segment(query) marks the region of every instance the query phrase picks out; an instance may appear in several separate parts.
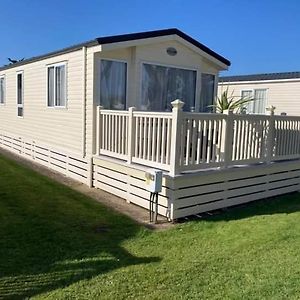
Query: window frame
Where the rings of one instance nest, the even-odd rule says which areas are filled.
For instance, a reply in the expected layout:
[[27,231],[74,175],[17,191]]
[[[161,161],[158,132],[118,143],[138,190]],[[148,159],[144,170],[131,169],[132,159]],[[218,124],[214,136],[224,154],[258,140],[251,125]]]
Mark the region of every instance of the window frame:
[[[21,71],[17,71],[16,74],[16,95],[17,113],[17,117],[20,118],[24,118],[24,72],[23,70]],[[22,103],[20,104],[18,103],[19,98],[18,87],[18,76],[21,75],[22,75],[22,87],[21,91],[22,99]],[[20,117],[19,112],[19,108],[22,108],[22,114]]]
[[[255,99],[254,96],[255,98],[255,91],[264,90],[266,94],[265,93],[266,98],[265,105],[265,110],[268,106],[268,88],[260,88],[252,89],[254,88],[250,89],[252,88],[248,89],[244,89],[240,91],[240,97],[242,97],[243,92],[251,92],[251,97],[253,97]],[[256,113],[250,112],[252,113],[246,112],[246,114],[253,114],[251,115],[259,114],[257,115],[265,114],[265,112],[261,113]],[[253,111],[253,108],[255,100],[249,103],[251,106],[251,107]]]
[[[200,82],[199,101],[199,105],[201,100],[202,86],[202,75],[204,74],[214,76],[213,96],[213,97],[211,106],[212,105],[214,105],[216,101],[216,97],[217,93],[218,83],[219,79],[218,74],[209,72],[204,72],[204,71],[200,73]],[[197,109],[197,112],[204,113],[202,112],[200,112],[200,105]],[[213,108],[213,110],[211,112],[214,112],[215,108]],[[209,112],[203,112],[205,113],[209,113]]]
[[[68,65],[67,61],[61,61],[63,62],[54,63],[46,65],[46,87],[47,85],[46,92],[46,107],[49,109],[68,109],[68,88],[67,90],[68,84],[67,80],[68,76],[67,74],[68,70]],[[65,66],[65,105],[61,106],[62,105],[56,105],[56,67],[60,67],[61,66]],[[54,67],[54,88],[53,92],[54,98],[54,104],[53,106],[49,106],[49,76],[49,68],[52,68],[50,67]]]
[[[195,85],[195,95],[194,110],[196,113],[199,109],[199,106],[197,102],[198,98],[200,102],[200,93],[199,86],[201,86],[201,70],[198,68],[194,68],[187,66],[176,65],[170,64],[166,64],[159,62],[145,60],[141,60],[140,62],[139,71],[139,97],[137,101],[141,101],[142,97],[142,78],[143,64],[146,64],[159,66],[163,67],[181,69],[189,71],[193,71],[196,72]],[[141,104],[140,102],[136,104],[138,105],[142,105]],[[199,82],[200,79],[200,84]]]
[[103,60],[116,62],[125,63],[126,65],[126,73],[125,98],[124,110],[127,110],[129,106],[128,105],[128,90],[129,76],[128,61],[124,59],[119,59],[102,57],[98,59],[98,65],[97,70],[98,74],[98,78],[97,83],[98,81],[97,90],[97,98],[99,102],[99,104],[96,103],[97,106],[101,106],[101,97],[100,99],[101,93],[101,63]]
[[0,80],[2,80],[3,78],[4,82],[3,89],[3,93],[2,98],[3,96],[3,102],[0,102],[0,106],[4,106],[6,103],[6,79],[5,75],[0,75]]

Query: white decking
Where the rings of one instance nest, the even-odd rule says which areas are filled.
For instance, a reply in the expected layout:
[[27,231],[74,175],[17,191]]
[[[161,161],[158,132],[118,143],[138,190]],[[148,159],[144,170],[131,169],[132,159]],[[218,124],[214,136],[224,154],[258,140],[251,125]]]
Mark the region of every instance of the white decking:
[[207,114],[183,112],[181,109],[183,104],[179,101],[174,101],[172,112],[139,112],[132,108],[127,111],[113,111],[98,109],[97,146],[97,156],[94,160],[94,186],[104,189],[143,207],[148,207],[149,194],[144,188],[144,173],[146,168],[158,168],[164,170],[163,188],[159,198],[159,213],[174,219],[211,210],[300,190],[300,117],[265,115],[239,115],[231,113],[225,114]]
[[128,111],[116,111],[98,110],[97,139],[97,153],[92,157],[84,157],[56,146],[6,132],[0,131],[0,147],[7,149],[96,188],[100,188],[145,208],[149,208],[149,193],[145,188],[145,169],[150,168],[158,168],[164,171],[162,191],[159,195],[158,213],[172,220],[190,215],[300,190],[300,117],[266,115],[204,114],[183,112],[180,108],[181,103],[177,101],[172,112],[161,113],[151,112],[139,112],[132,109]]

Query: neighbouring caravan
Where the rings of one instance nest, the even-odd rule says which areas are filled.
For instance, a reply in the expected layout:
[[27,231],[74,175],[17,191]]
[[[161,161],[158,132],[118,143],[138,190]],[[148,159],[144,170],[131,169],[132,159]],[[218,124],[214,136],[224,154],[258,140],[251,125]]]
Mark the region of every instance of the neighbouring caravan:
[[219,78],[219,88],[218,90],[219,94],[228,88],[230,95],[232,92],[234,96],[239,97],[244,96],[248,97],[250,96],[256,100],[248,105],[247,106],[247,113],[257,113],[262,114],[266,113],[266,108],[272,106],[276,107],[275,114],[284,114],[300,116],[300,72],[285,72],[283,73],[272,73],[248,75],[226,76]]

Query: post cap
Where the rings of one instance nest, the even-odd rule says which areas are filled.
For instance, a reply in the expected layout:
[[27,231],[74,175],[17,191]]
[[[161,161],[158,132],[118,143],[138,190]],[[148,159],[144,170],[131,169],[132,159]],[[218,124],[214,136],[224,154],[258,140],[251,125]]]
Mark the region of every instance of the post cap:
[[177,99],[172,102],[171,103],[172,107],[175,108],[182,109],[185,103],[179,99]]
[[272,105],[271,105],[265,109],[267,110],[265,111],[269,112],[270,115],[274,115],[276,107]]

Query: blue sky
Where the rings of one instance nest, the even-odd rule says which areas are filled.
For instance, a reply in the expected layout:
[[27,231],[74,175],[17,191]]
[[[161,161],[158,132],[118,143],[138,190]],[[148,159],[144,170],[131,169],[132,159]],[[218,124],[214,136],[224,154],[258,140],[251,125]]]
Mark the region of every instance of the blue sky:
[[300,1],[294,0],[248,0],[211,0],[207,1],[185,0],[152,1],[122,0],[90,0],[53,0],[49,1],[41,0],[0,0],[1,39],[0,50],[0,65],[7,64],[7,57],[16,58],[26,58],[45,53],[101,36],[176,27],[225,57],[231,61],[232,65],[226,75],[271,72],[300,71],[300,51],[299,47],[300,33]]

